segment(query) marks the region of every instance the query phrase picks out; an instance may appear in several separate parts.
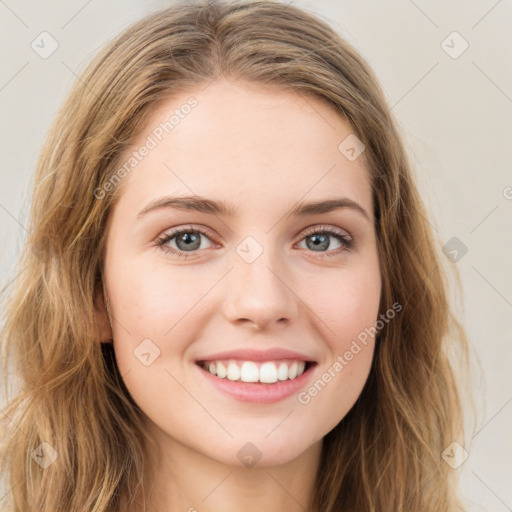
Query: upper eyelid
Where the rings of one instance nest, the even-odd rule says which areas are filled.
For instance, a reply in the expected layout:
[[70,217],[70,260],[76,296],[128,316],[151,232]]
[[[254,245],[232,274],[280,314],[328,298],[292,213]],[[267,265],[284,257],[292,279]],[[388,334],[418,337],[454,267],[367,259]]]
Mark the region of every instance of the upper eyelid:
[[334,226],[324,225],[315,225],[305,228],[298,233],[301,234],[306,234],[319,232],[326,231],[333,232],[333,234],[338,234],[335,232],[339,231],[342,231],[346,233],[348,237],[352,238],[352,236],[348,230]]
[[212,235],[209,229],[202,226],[198,227],[188,226],[182,226],[184,227],[179,227],[172,229],[168,231],[164,231],[157,239],[167,238],[171,239],[183,232],[199,232],[204,235],[209,237],[211,239],[215,240],[216,236]]

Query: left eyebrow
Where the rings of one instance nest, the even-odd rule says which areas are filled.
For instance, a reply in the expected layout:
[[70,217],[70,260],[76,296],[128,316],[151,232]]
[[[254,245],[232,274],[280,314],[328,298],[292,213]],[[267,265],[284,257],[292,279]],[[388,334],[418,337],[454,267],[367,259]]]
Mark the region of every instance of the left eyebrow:
[[[151,212],[169,208],[189,211],[193,211],[213,215],[227,217],[234,217],[237,209],[231,204],[218,201],[198,196],[181,196],[177,197],[167,196],[152,201],[137,214],[137,218],[141,218]],[[366,210],[356,202],[348,198],[341,198],[331,199],[306,203],[300,202],[289,212],[288,217],[300,217],[311,216],[331,212],[340,209],[351,209],[361,214],[370,222],[370,217]]]
[[340,198],[318,201],[308,203],[300,202],[294,207],[288,215],[289,217],[294,216],[311,216],[319,214],[328,213],[340,209],[351,209],[361,214],[370,222],[370,217],[368,213],[361,205],[349,198],[342,197]]

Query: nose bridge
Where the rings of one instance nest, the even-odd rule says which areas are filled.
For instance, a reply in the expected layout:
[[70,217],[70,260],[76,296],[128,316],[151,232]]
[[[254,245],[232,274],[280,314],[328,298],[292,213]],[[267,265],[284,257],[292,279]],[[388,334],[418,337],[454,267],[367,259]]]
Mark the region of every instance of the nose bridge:
[[263,237],[247,236],[235,249],[233,256],[233,270],[231,274],[228,289],[225,313],[231,322],[244,319],[262,327],[276,321],[290,320],[295,319],[298,311],[297,296],[292,292],[293,287],[288,273],[278,250],[270,245],[271,236]]

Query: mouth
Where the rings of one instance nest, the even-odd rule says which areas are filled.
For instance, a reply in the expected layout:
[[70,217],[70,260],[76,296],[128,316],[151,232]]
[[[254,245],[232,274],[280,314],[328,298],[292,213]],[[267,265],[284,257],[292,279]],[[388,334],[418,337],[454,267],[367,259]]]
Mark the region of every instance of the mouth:
[[262,361],[241,360],[233,359],[220,359],[218,360],[202,360],[195,362],[201,369],[218,379],[239,383],[267,385],[274,386],[287,381],[294,381],[310,371],[317,363],[313,361],[307,361],[296,359],[286,359]]
[[290,398],[304,388],[313,377],[315,368],[318,363],[312,356],[290,350],[283,347],[275,347],[264,350],[245,347],[217,353],[202,357],[195,361],[195,365],[203,379],[209,387],[224,396],[242,402],[266,404],[275,403]]

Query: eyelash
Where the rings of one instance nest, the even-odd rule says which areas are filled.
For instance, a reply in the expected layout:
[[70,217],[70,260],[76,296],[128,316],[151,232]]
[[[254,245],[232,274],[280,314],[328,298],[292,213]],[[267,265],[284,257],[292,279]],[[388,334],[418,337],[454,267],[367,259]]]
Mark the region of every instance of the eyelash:
[[[338,256],[341,251],[352,249],[355,245],[353,239],[340,230],[326,226],[316,226],[318,227],[308,228],[300,241],[313,234],[322,235],[330,235],[337,239],[344,246],[336,250],[323,253],[320,252],[322,258]],[[196,234],[200,234],[211,240],[211,235],[205,231],[199,228],[195,228],[191,227],[182,228],[163,235],[155,240],[155,245],[161,248],[166,254],[171,253],[181,258],[187,259],[191,255],[198,252],[199,250],[187,252],[171,248],[164,245],[174,238],[184,233],[188,233],[192,232]]]

